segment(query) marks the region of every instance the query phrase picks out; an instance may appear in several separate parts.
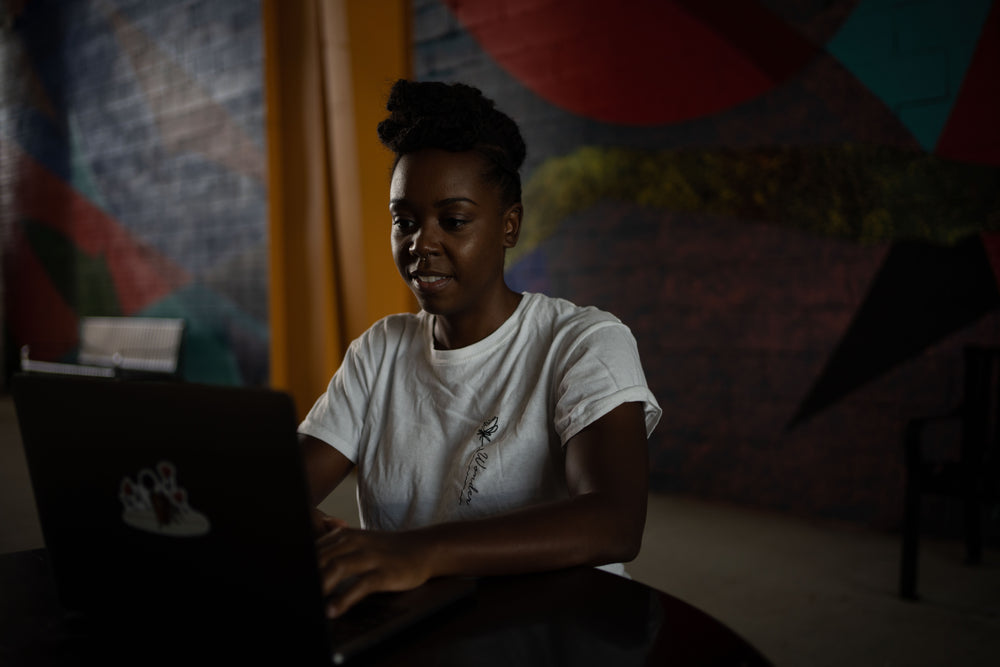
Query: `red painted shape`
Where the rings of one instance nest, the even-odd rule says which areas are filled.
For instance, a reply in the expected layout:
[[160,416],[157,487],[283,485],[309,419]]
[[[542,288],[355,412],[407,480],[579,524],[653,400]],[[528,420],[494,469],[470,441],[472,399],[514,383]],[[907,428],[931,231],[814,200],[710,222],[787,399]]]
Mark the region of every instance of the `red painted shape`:
[[76,346],[78,334],[78,324],[77,315],[55,287],[18,225],[12,225],[9,252],[5,255],[6,301],[7,324],[12,334],[15,344],[29,344],[32,358],[50,361],[60,359]]
[[130,315],[167,295],[190,280],[186,272],[153,250],[138,241],[114,219],[77,192],[55,174],[25,153],[20,152],[17,169],[19,174],[15,203],[18,218],[29,219],[52,228],[62,233],[84,252],[93,256],[102,256],[108,267],[124,315]]
[[980,235],[983,246],[988,258],[999,288],[1000,288],[1000,232],[984,232]]
[[940,157],[961,161],[1000,166],[1000,3],[994,3],[984,25],[971,62],[968,68],[949,118],[938,140],[935,152]]
[[612,2],[581,2],[574,0],[444,0],[462,24],[503,68],[534,92],[554,104],[579,115],[605,122],[632,125],[667,124],[710,114],[759,96],[798,70],[818,50],[794,30],[757,3],[716,0],[639,0]]

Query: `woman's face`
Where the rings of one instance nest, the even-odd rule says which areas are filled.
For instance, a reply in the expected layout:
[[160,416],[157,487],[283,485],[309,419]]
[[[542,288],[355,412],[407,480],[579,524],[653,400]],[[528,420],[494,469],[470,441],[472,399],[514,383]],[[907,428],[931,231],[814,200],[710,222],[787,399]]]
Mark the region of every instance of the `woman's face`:
[[474,152],[452,152],[436,149],[426,149],[402,156],[395,168],[390,186],[390,211],[393,223],[392,248],[397,268],[424,310],[430,313],[450,318],[490,318],[508,291],[503,279],[505,249],[516,245],[522,209],[519,204],[503,210],[498,188],[485,182],[482,175],[487,166],[485,158]]

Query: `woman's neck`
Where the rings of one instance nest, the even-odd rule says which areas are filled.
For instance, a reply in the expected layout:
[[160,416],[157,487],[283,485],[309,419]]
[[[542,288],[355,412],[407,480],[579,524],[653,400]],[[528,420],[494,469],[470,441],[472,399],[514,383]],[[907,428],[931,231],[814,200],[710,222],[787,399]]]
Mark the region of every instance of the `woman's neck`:
[[433,332],[435,349],[448,350],[466,347],[482,340],[498,329],[516,310],[523,295],[506,288],[496,305],[484,311],[451,315],[436,315]]

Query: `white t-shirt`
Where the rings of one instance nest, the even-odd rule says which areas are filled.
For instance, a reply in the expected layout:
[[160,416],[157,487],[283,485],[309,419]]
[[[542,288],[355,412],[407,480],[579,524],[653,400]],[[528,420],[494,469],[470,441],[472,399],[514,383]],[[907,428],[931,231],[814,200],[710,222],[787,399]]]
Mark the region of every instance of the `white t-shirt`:
[[648,436],[662,413],[645,380],[634,339],[627,326],[606,312],[538,294],[525,294],[513,315],[488,337],[470,346],[453,350],[433,349],[434,316],[425,313],[394,315],[380,320],[350,345],[343,363],[298,430],[328,443],[356,464],[361,526],[370,529],[400,530],[448,521],[482,517],[531,504],[567,498],[563,445],[582,429],[624,402],[643,402]]

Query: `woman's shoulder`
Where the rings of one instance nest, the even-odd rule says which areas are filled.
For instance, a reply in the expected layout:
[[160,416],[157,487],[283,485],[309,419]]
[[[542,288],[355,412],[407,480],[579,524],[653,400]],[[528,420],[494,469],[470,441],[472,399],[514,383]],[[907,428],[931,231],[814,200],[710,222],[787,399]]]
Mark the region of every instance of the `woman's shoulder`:
[[375,329],[389,333],[402,333],[419,329],[427,318],[427,314],[423,311],[415,313],[403,312],[405,313],[397,313],[385,316],[378,320],[370,329]]
[[564,298],[553,297],[538,293],[525,293],[525,298],[529,299],[526,317],[531,319],[541,327],[550,328],[554,331],[572,330],[582,333],[593,327],[600,327],[608,325],[623,325],[620,319],[611,313],[594,306],[580,306]]
[[400,313],[384,316],[373,324],[369,328],[353,341],[351,345],[356,348],[383,348],[387,346],[397,346],[408,340],[418,340],[422,334],[426,318],[422,311],[418,313]]

